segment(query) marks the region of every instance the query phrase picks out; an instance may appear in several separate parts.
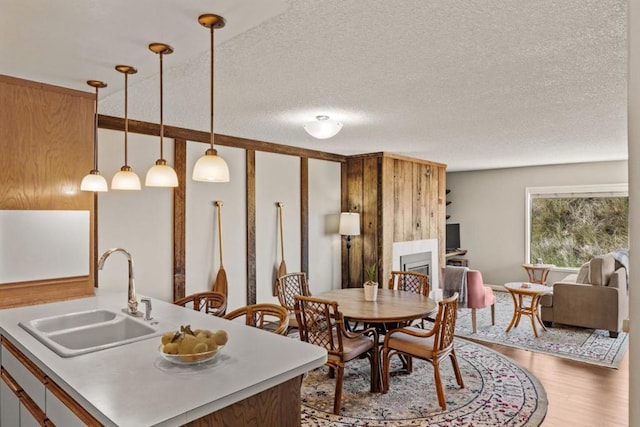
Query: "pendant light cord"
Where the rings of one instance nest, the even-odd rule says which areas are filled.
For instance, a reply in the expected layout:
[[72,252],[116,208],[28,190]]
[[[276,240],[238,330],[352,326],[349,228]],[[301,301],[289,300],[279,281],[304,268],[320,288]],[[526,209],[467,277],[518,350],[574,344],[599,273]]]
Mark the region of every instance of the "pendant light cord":
[[211,149],[214,150],[214,31],[215,33],[213,24],[211,27],[211,73],[210,90],[211,94],[210,99],[210,109],[211,113],[210,130],[210,135]]
[[129,73],[125,72],[125,106],[124,110],[125,116],[125,130],[124,141],[125,145],[124,162],[124,166],[128,166],[128,74]]
[[94,147],[94,171],[98,171],[98,148],[97,144],[98,114],[98,94],[99,90],[98,86],[95,87],[96,97],[94,105],[94,139],[93,143]]
[[159,52],[160,60],[160,159],[164,160],[163,153],[163,140],[164,136],[163,113],[163,52]]

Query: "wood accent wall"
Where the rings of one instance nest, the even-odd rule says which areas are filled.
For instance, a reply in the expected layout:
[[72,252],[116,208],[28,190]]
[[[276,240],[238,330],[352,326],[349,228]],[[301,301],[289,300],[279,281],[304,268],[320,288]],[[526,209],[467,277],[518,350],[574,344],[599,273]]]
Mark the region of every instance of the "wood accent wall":
[[359,212],[361,217],[361,235],[352,238],[352,245],[350,253],[350,266],[351,284],[346,284],[346,246],[343,242],[342,255],[343,287],[360,287],[365,280],[364,273],[366,266],[378,263],[378,282],[384,286],[388,280],[392,266],[392,244],[397,242],[438,238],[439,244],[439,260],[444,263],[445,245],[444,238],[446,197],[445,193],[446,165],[387,153],[373,153],[365,155],[349,157],[342,171],[342,211]]
[[35,281],[0,285],[0,308],[5,308],[93,295],[95,272],[95,239],[96,223],[94,194],[80,191],[80,182],[93,166],[93,132],[94,94],[37,83],[6,76],[0,76],[0,181],[0,210],[90,210],[90,271],[88,276]]

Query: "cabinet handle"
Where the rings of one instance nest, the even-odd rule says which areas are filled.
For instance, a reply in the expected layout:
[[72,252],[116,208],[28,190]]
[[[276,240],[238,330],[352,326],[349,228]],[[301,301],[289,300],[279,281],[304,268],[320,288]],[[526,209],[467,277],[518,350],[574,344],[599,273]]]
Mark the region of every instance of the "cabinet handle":
[[9,374],[4,368],[0,368],[0,376],[11,390],[19,397],[22,390],[18,384]]

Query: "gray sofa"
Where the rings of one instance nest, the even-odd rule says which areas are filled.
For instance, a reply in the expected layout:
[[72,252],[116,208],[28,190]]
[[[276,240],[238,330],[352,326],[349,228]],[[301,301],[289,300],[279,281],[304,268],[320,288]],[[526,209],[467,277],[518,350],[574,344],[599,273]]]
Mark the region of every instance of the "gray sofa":
[[628,318],[628,303],[627,270],[610,254],[595,257],[583,265],[577,274],[572,274],[553,284],[553,295],[546,295],[540,300],[542,321],[548,326],[555,324],[562,324],[580,327],[608,330],[611,337],[615,338],[622,329],[623,320]]

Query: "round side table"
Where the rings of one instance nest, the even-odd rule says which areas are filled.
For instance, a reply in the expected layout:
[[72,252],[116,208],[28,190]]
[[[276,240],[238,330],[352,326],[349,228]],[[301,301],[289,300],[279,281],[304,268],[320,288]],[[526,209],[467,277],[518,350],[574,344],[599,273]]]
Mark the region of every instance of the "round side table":
[[[513,299],[514,305],[514,312],[513,317],[506,331],[508,333],[514,326],[517,327],[522,315],[530,316],[533,331],[536,338],[538,338],[538,333],[536,327],[536,319],[545,331],[547,330],[540,317],[539,310],[539,303],[540,299],[543,295],[552,293],[553,288],[539,284],[527,282],[509,282],[504,285],[509,292]],[[524,305],[524,297],[531,296],[531,301],[529,306]]]

